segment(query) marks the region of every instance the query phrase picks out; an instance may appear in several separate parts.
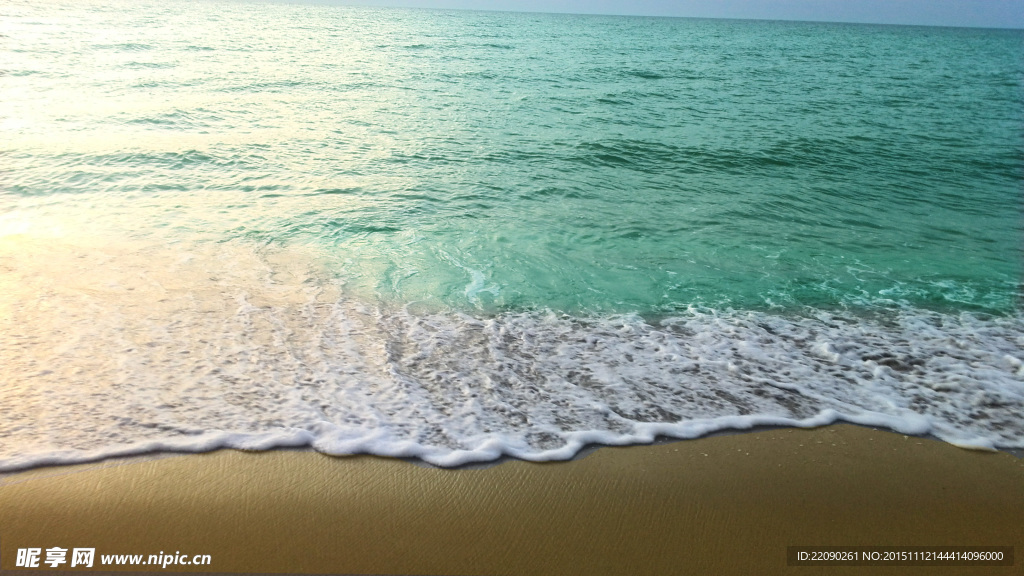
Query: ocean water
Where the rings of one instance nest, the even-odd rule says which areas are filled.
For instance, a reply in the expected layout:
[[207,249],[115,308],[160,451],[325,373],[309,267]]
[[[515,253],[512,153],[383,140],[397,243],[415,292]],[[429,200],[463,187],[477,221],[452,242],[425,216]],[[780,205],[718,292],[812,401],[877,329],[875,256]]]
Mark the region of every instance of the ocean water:
[[533,460],[568,459],[587,443],[628,444],[762,425],[814,426],[840,420],[935,436],[963,446],[1024,448],[1024,315],[1022,311],[1022,192],[1024,147],[1024,31],[395,9],[245,2],[8,0],[0,12],[0,470],[157,450],[310,446],[325,453],[412,456],[443,466],[510,456]]

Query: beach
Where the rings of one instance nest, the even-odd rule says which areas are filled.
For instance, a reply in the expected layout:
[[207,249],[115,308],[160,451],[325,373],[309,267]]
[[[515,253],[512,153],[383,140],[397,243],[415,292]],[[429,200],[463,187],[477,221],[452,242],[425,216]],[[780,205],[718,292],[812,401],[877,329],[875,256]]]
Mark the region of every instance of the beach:
[[0,114],[11,119],[0,149],[0,472],[161,452],[310,448],[325,454],[415,458],[445,468],[507,456],[533,462],[571,459],[586,445],[644,445],[659,437],[686,439],[765,426],[809,428],[847,422],[981,449],[1024,450],[1024,315],[1021,311],[1020,176],[1020,31],[308,5],[293,3],[54,0],[5,4],[0,21],[11,48],[0,54],[0,70],[11,87]]
[[[658,574],[1019,574],[1024,548],[1024,312],[1021,225],[1022,30],[343,6],[295,1],[15,0],[0,4],[0,125],[0,569],[16,574],[89,571],[403,575]],[[951,566],[951,546],[969,554],[1017,551],[1016,565]],[[857,548],[862,566],[814,565],[814,547]]]
[[[0,478],[0,568],[13,571],[18,547],[96,547],[96,570],[434,575],[549,574],[926,574],[1020,574],[1020,566],[980,567],[787,567],[788,546],[1013,546],[1019,555],[1024,548],[1024,461],[1006,453],[964,450],[942,442],[849,425],[836,425],[809,430],[778,429],[645,446],[601,448],[574,461],[546,463],[510,461],[480,469],[444,470],[376,456],[331,457],[308,451],[245,452],[232,450],[39,468]],[[210,554],[209,566],[99,566],[101,554],[176,554]]]

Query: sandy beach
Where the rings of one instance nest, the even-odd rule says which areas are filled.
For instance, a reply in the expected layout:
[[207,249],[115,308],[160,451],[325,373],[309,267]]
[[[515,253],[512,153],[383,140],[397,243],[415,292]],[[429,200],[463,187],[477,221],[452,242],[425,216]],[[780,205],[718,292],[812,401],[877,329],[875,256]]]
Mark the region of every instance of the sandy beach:
[[[1013,546],[1018,555],[1024,553],[1024,461],[1009,454],[963,450],[941,442],[848,425],[837,425],[811,430],[783,429],[639,447],[602,448],[576,461],[542,464],[512,461],[482,469],[444,470],[373,456],[331,457],[304,451],[243,452],[230,450],[194,455],[169,455],[30,470],[0,477],[0,568],[28,574],[50,568],[17,569],[17,548],[96,548],[95,570],[422,575],[565,574],[930,574],[936,567],[787,567],[787,546]],[[211,555],[209,566],[100,566],[103,554]],[[1020,557],[1014,566],[943,567],[941,574],[1021,574]]]
[[745,1],[740,2],[448,0],[0,0],[0,575],[166,573],[401,576],[1024,575],[1024,245],[1021,241],[1024,0]]

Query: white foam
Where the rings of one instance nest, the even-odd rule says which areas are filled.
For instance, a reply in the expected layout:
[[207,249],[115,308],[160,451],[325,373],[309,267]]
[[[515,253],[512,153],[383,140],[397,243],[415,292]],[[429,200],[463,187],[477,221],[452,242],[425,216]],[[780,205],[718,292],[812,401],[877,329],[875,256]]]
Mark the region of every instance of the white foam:
[[981,448],[1024,448],[1024,377],[1020,354],[1024,323],[1021,317],[987,318],[910,309],[869,318],[819,311],[811,317],[762,312],[695,310],[653,323],[631,315],[576,317],[548,312],[507,313],[489,316],[449,312],[420,313],[346,299],[307,253],[223,244],[171,249],[155,246],[75,246],[52,239],[37,243],[11,236],[0,243],[0,257],[6,266],[0,323],[0,351],[6,380],[0,389],[0,471],[158,450],[203,451],[224,447],[256,449],[307,445],[330,454],[368,453],[417,458],[445,467],[507,455],[529,460],[566,459],[591,442],[616,445],[651,442],[657,436],[692,438],[725,429],[746,429],[757,425],[816,426],[842,421],[883,427],[908,434],[931,434],[957,445]]

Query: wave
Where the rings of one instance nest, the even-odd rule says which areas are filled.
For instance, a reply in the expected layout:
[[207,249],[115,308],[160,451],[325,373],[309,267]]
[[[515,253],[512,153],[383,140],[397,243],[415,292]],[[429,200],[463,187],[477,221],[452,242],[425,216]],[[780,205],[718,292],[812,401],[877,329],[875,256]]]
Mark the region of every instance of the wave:
[[572,315],[546,311],[522,311],[483,315],[361,301],[344,296],[307,257],[291,252],[261,252],[224,245],[183,251],[102,249],[86,251],[37,246],[31,252],[47,251],[48,272],[32,266],[10,246],[4,254],[21,276],[12,279],[19,288],[8,295],[0,348],[8,362],[1,427],[0,470],[162,449],[201,451],[224,447],[248,449],[303,445],[330,454],[364,453],[415,457],[446,467],[507,456],[530,460],[569,459],[586,444],[643,444],[659,436],[690,438],[725,429],[744,429],[760,425],[815,426],[841,421],[878,426],[910,434],[929,434],[961,446],[1024,448],[1024,361],[1024,316],[987,317],[912,309],[861,316],[816,310],[799,315],[701,308],[658,319],[627,315]]

